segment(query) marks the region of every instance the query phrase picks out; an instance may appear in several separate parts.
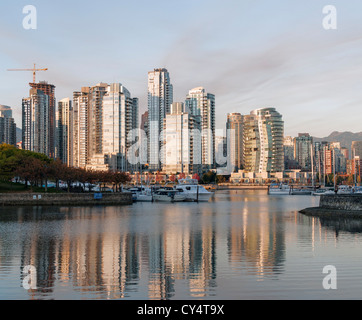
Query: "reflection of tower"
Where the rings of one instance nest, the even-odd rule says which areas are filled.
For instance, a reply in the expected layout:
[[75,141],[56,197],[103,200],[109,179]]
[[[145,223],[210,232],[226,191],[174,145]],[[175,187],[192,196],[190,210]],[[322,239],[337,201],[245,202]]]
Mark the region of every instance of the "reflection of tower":
[[247,268],[251,272],[263,277],[270,275],[276,272],[280,272],[285,258],[285,238],[283,226],[277,216],[271,217],[263,212],[259,213],[255,212],[251,213],[246,205],[243,212],[237,211],[232,212],[230,219],[230,231],[228,237],[228,248],[229,258],[232,265],[236,266],[246,260]]
[[213,221],[210,226],[209,217],[212,212],[208,212],[207,208],[200,217],[199,221],[192,223],[196,230],[190,230],[191,233],[189,247],[189,281],[191,296],[196,297],[202,297],[206,296],[206,290],[209,288],[216,287],[214,281],[216,278],[216,256],[215,249],[216,251],[215,226]]
[[[25,266],[35,266],[37,275],[36,278],[36,289],[29,291],[32,295],[41,293],[44,294],[53,292],[56,271],[55,268],[55,261],[57,249],[57,244],[53,237],[45,236],[40,238],[38,234],[47,235],[47,224],[43,224],[39,223],[36,231],[34,230],[30,237],[21,238],[22,247],[21,260],[21,270],[23,270]],[[25,208],[22,214],[31,216],[33,223],[35,223],[42,219],[45,210],[41,207]],[[56,209],[54,209],[54,213],[56,213]]]
[[165,299],[169,298],[173,295],[174,289],[174,280],[171,275],[170,269],[166,266],[165,261],[165,245],[164,240],[162,234],[157,234],[149,237],[149,278],[149,299]]

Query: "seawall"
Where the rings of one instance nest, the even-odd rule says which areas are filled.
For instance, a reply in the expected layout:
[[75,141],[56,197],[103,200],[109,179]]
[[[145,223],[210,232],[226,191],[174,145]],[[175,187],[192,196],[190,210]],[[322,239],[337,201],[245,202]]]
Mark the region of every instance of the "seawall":
[[0,206],[77,206],[100,205],[128,205],[132,204],[132,195],[129,193],[103,193],[101,199],[95,199],[95,193],[60,193],[56,194],[48,193],[0,193]]
[[357,194],[355,195],[321,195],[319,207],[309,208],[304,209],[300,211],[302,213],[306,215],[312,216],[325,217],[339,217],[362,218],[362,194]]

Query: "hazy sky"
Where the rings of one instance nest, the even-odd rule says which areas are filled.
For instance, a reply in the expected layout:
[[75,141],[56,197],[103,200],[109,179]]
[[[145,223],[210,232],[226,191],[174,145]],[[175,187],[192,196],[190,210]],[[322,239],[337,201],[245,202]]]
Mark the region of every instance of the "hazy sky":
[[[183,101],[189,90],[200,85],[216,95],[216,128],[224,128],[228,111],[249,114],[251,110],[264,107],[275,107],[283,116],[285,123],[285,134],[294,136],[301,132],[308,132],[315,136],[327,136],[333,131],[362,131],[362,6],[361,0],[197,0],[178,1],[168,0],[106,0],[100,1],[70,0],[16,0],[0,0],[0,103],[13,107],[16,124],[21,128],[21,99],[28,96],[29,83],[32,79],[32,72],[7,72],[7,68],[31,68],[34,63],[39,67],[47,67],[50,71],[37,73],[37,80],[45,80],[55,85],[57,100],[72,96],[72,91],[101,82],[120,82],[131,92],[132,96],[140,98],[140,112],[147,110],[147,72],[163,66],[169,70],[174,89],[174,101]],[[27,30],[23,28],[23,7],[30,4],[37,8],[37,30]],[[322,23],[325,16],[322,11],[325,5],[334,5],[337,9],[337,30],[324,30]]]

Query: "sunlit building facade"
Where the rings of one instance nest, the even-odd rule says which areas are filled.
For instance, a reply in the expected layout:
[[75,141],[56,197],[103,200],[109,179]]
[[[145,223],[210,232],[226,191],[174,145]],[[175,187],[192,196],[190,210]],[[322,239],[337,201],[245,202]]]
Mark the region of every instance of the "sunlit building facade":
[[312,169],[312,157],[313,153],[312,149],[313,143],[313,138],[307,133],[300,133],[299,132],[298,137],[294,138],[294,157],[295,159],[298,163],[301,169],[305,171],[311,171]]
[[215,168],[216,164],[215,149],[215,95],[209,93],[202,87],[198,87],[189,91],[185,103],[186,107],[190,112],[190,114],[196,117],[200,117],[201,128],[202,154],[202,167],[203,171],[207,171],[211,169]]
[[243,120],[244,122],[243,116],[239,113],[229,113],[227,116],[226,130],[229,131],[228,136],[230,145],[229,150],[230,154],[229,157],[231,161],[232,166],[236,172],[243,168]]
[[171,83],[170,75],[166,68],[160,68],[148,73],[148,140],[148,154],[149,170],[160,170],[161,168],[162,159],[160,159],[160,152],[162,145],[160,138],[160,134],[163,127],[163,123],[167,113],[170,111],[170,107],[173,101],[173,87]]
[[165,116],[162,137],[164,144],[162,150],[164,154],[163,159],[162,171],[168,174],[175,174],[182,173],[189,174],[200,173],[201,165],[201,147],[200,124],[200,118],[192,116],[189,112],[184,112],[186,111],[183,103],[172,103],[170,110],[170,112]]
[[275,108],[265,108],[263,109],[258,109],[251,112],[250,115],[244,116],[244,170],[248,172],[254,172],[258,173],[267,172],[282,172],[284,169],[284,151],[283,147],[284,131],[284,124],[281,114],[277,112]]
[[[51,133],[56,129],[50,126],[51,122],[49,118],[50,116],[50,109],[49,104],[52,97],[46,94],[42,90],[35,88],[31,88],[29,94],[29,98],[24,98],[22,101],[22,149],[44,154],[50,157],[54,154],[55,150],[54,145],[54,140],[51,144],[51,138],[55,136]],[[55,116],[54,121],[55,123]]]

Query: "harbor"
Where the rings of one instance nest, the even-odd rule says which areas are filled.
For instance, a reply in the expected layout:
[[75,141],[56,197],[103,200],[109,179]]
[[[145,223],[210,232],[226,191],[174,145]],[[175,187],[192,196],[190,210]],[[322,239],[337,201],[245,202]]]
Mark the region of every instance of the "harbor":
[[[209,300],[220,299],[353,299],[359,295],[361,278],[359,253],[362,248],[362,225],[352,218],[344,221],[307,216],[299,213],[302,208],[319,206],[320,197],[291,195],[280,197],[269,196],[265,190],[216,190],[208,202],[152,202],[135,202],[131,205],[119,206],[24,206],[0,207],[0,276],[1,282],[0,297],[19,300],[84,299],[117,299],[121,300],[150,299],[164,300],[195,299]],[[343,275],[338,282],[338,290],[326,291],[323,287],[323,267],[331,264],[343,269]],[[25,276],[22,270],[30,264],[37,270],[37,289],[25,291],[21,284]]]

